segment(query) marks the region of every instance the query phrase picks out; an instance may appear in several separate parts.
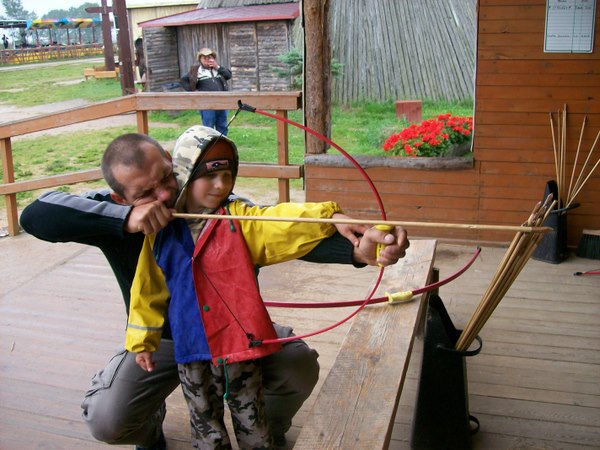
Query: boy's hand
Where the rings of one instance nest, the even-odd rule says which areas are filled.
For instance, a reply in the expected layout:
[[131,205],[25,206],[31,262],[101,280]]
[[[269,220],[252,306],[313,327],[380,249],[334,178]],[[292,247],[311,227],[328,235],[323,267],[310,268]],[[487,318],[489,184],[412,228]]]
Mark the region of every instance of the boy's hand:
[[[366,225],[356,224],[334,224],[338,232],[352,243],[355,248],[359,245],[360,239],[357,235],[362,235],[366,232],[368,228]],[[351,219],[350,217],[344,214],[336,213],[332,215],[332,219]]]
[[152,359],[152,352],[141,352],[136,354],[136,363],[144,370],[148,372],[152,372],[154,370],[155,366],[155,365]]
[[142,232],[146,235],[156,233],[166,226],[172,219],[172,212],[161,201],[156,201],[134,206],[133,206],[126,220],[125,227],[125,231],[129,233],[135,233]]
[[[410,245],[406,231],[400,227],[396,227],[390,232],[379,230],[373,227],[366,230],[358,245],[355,249],[353,255],[354,262],[363,263],[370,265],[377,265],[386,266],[394,264],[401,258],[405,256],[406,252]],[[377,259],[377,244],[381,243],[385,245]]]

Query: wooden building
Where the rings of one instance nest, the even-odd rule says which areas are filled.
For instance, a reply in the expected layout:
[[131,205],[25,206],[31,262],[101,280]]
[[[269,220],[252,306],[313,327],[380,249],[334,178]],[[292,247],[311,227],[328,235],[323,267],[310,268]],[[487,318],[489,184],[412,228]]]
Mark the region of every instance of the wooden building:
[[199,9],[140,23],[145,41],[149,86],[149,90],[160,90],[163,85],[176,81],[187,72],[192,65],[197,63],[196,54],[203,47],[211,48],[217,52],[219,62],[232,70],[234,76],[229,83],[229,89],[243,91],[270,91],[287,90],[289,80],[277,77],[271,67],[284,67],[277,58],[291,49],[291,37],[295,19],[299,17],[299,3],[283,3],[281,4],[246,6],[226,8]]
[[180,13],[195,9],[198,5],[198,0],[127,0],[126,4],[132,43],[138,38],[142,36],[142,29],[137,24],[150,20]]
[[[386,157],[378,160],[361,160],[380,191],[390,220],[518,225],[528,217],[535,203],[543,198],[548,180],[557,181],[554,147],[559,147],[557,112],[567,106],[563,186],[568,185],[574,171],[576,178],[600,130],[600,40],[599,13],[594,1],[582,1],[578,12],[587,14],[587,28],[580,33],[593,32],[585,52],[571,48],[549,51],[553,36],[550,24],[546,23],[548,7],[557,4],[551,0],[512,1],[479,0],[477,7],[477,51],[473,151],[473,160],[464,160],[459,166],[451,165],[434,168],[425,161],[410,161]],[[372,194],[358,172],[332,150],[329,155],[309,155],[305,160],[306,196],[308,201],[338,200],[350,215],[361,217],[377,215],[377,207]],[[569,245],[576,246],[584,229],[600,229],[600,171],[596,171],[588,180],[573,201],[581,205],[565,214]],[[507,242],[513,235],[484,231],[431,230],[414,228],[410,234],[462,239]],[[552,112],[556,137],[553,145],[550,116]],[[599,158],[597,149],[586,170]],[[578,163],[573,170],[579,148]]]

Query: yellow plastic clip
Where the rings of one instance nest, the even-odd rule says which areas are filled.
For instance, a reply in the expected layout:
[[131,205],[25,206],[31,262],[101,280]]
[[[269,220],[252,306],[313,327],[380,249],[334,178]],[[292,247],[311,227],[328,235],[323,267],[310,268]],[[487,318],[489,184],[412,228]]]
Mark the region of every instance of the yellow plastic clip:
[[[382,231],[388,231],[388,232],[392,231],[394,227],[390,225],[380,224],[376,225],[375,224],[375,228]],[[381,243],[377,243],[376,254],[376,258],[380,257],[381,250],[383,250],[384,249],[386,245]],[[383,265],[378,263],[378,266],[381,267]]]
[[387,296],[388,300],[388,304],[407,302],[413,299],[413,292],[411,291],[401,291],[403,292],[390,293],[386,292],[385,295]]

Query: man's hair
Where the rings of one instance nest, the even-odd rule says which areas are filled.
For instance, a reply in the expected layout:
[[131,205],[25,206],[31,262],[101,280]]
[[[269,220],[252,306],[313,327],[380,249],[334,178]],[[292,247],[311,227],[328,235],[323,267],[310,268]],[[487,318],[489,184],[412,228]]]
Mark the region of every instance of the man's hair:
[[121,165],[128,167],[143,168],[146,158],[146,154],[144,149],[150,146],[155,149],[165,158],[167,158],[166,152],[156,140],[144,134],[136,133],[128,133],[118,137],[111,142],[106,149],[103,155],[101,163],[101,168],[104,179],[114,192],[124,198],[125,187],[115,179],[113,170],[116,166]]

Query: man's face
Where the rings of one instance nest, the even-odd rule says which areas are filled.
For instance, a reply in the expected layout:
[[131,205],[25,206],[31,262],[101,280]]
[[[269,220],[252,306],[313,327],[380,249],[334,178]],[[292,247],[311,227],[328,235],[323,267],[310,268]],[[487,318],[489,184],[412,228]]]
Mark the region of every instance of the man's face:
[[201,56],[200,57],[200,61],[203,66],[208,68],[212,68],[215,64],[215,57],[212,55],[205,56],[203,55]]
[[176,180],[174,176],[171,160],[163,156],[159,151],[149,144],[144,147],[146,156],[145,161],[141,168],[130,166],[118,165],[113,170],[113,174],[115,178],[121,185],[125,186],[124,193],[124,197],[116,196],[115,200],[120,203],[137,206],[152,202],[157,200],[163,202],[166,206],[171,207],[177,198],[178,188]]

